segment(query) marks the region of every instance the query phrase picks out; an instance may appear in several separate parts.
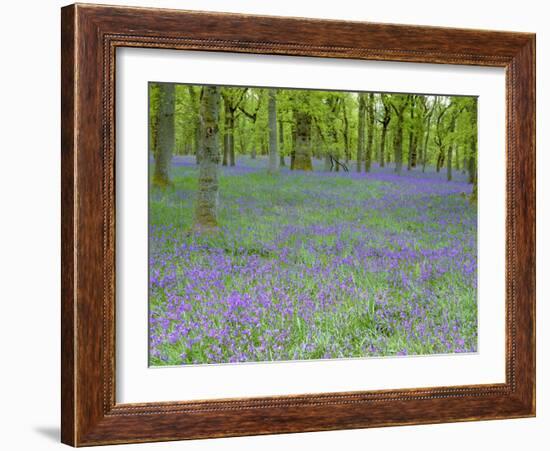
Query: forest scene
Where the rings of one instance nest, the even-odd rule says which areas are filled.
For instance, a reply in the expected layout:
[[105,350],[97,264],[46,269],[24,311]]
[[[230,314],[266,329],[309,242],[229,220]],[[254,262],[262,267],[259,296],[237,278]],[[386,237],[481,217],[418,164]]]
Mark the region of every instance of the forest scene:
[[148,86],[149,180],[149,362],[151,366],[402,356],[477,352],[477,97],[177,84],[150,82]]

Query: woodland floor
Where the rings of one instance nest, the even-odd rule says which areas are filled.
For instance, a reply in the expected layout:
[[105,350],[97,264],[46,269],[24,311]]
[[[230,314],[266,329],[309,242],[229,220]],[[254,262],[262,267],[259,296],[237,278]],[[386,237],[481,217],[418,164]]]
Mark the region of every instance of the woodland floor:
[[277,177],[266,174],[267,159],[238,156],[237,167],[221,169],[219,233],[202,236],[190,234],[198,170],[193,157],[175,157],[172,166],[173,187],[150,191],[149,293],[150,365],[165,365],[430,354],[475,352],[477,348],[477,212],[468,200],[471,189],[464,174],[454,171],[455,180],[447,183],[445,169],[438,174],[431,168],[424,175],[419,167],[397,177],[391,168],[374,167],[371,173],[355,173],[355,163],[350,161],[350,172],[322,173],[323,161],[314,161],[315,172],[299,173],[283,168]]

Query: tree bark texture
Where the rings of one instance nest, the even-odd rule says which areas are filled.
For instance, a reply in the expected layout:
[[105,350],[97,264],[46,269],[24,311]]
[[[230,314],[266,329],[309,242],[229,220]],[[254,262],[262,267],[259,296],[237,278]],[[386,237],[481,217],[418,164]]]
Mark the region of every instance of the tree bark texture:
[[312,165],[311,150],[311,129],[312,119],[309,113],[301,111],[295,111],[296,127],[296,139],[294,155],[293,168],[295,170],[311,171],[313,169]]
[[199,167],[198,190],[195,217],[195,225],[199,228],[216,228],[218,224],[217,215],[219,183],[218,182],[218,166],[219,160],[218,137],[218,124],[220,97],[220,92],[218,87],[214,86],[206,86],[203,95],[201,102],[201,130],[203,146]]
[[279,168],[278,165],[279,161],[278,160],[277,125],[276,98],[276,89],[270,89],[268,99],[268,115],[269,137],[269,159],[268,172],[272,174],[277,173]]
[[170,83],[163,83],[159,85],[160,87],[160,99],[158,117],[157,150],[155,153],[155,166],[153,178],[153,184],[160,187],[167,187],[170,183],[170,168],[172,155],[175,144],[175,117],[174,113],[175,99],[175,85]]

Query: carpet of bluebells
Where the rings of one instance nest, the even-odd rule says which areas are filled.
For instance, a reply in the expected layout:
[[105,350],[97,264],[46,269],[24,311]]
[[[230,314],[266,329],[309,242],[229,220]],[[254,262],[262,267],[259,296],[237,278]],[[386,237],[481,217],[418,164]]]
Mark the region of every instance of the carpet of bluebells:
[[172,166],[173,187],[151,190],[149,204],[149,359],[152,366],[191,364],[364,357],[475,352],[477,348],[477,213],[468,200],[471,189],[464,175],[456,171],[453,182],[446,181],[444,172],[415,169],[398,176],[389,168],[374,167],[370,174],[354,172],[354,163],[348,173],[322,172],[323,163],[315,160],[315,171],[306,174],[282,169],[280,175],[271,176],[266,173],[266,159],[239,157],[236,168],[222,168],[220,182],[219,232],[199,235],[191,230],[198,169],[192,157],[175,157]]

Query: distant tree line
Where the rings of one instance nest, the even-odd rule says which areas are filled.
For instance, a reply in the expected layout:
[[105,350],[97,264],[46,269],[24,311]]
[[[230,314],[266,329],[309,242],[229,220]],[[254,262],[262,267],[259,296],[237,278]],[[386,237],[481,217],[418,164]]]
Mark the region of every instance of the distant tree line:
[[391,165],[397,174],[413,170],[425,171],[427,166],[434,166],[437,172],[445,171],[447,180],[453,180],[453,172],[460,171],[468,174],[469,182],[473,184],[472,201],[477,201],[477,97],[472,97],[306,90],[182,85],[166,83],[149,83],[149,146],[155,160],[153,184],[164,187],[170,183],[170,162],[173,155],[195,155],[199,170],[199,196],[197,202],[197,222],[207,227],[216,226],[215,210],[217,202],[219,165],[234,166],[239,156],[268,155],[266,169],[271,173],[277,173],[280,166],[289,165],[291,170],[313,171],[312,158],[324,159],[324,171],[354,170],[369,173],[374,163],[382,167]]

